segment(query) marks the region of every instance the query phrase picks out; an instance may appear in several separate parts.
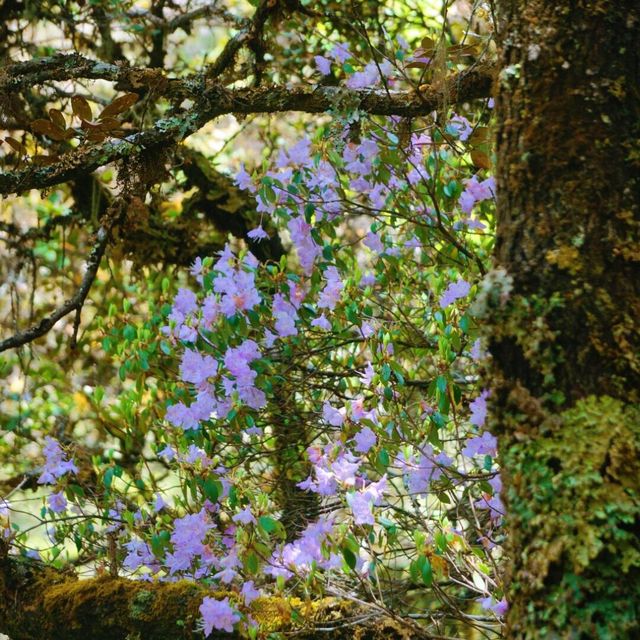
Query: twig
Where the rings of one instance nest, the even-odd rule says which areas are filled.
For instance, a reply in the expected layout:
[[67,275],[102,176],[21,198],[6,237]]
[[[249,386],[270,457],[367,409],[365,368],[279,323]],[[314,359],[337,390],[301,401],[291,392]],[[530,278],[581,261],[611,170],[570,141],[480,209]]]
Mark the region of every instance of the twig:
[[80,286],[74,295],[48,317],[43,319],[39,323],[0,342],[0,352],[13,348],[17,348],[32,341],[45,334],[61,319],[75,310],[79,315],[94,280],[107,244],[108,234],[104,227],[100,227],[97,233],[97,241],[86,263],[86,270]]

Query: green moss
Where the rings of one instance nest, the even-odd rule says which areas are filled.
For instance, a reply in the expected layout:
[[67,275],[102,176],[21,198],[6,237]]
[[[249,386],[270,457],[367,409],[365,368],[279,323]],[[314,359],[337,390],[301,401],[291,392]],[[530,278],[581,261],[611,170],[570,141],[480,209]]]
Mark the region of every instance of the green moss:
[[640,409],[613,398],[589,396],[564,412],[546,418],[539,427],[536,437],[509,443],[502,453],[503,466],[511,471],[507,494],[510,530],[514,533],[509,547],[522,555],[515,562],[512,590],[526,593],[527,598],[516,598],[519,603],[527,602],[526,609],[513,611],[510,616],[517,629],[538,629],[536,636],[523,632],[519,637],[546,637],[545,632],[559,638],[633,638],[639,630],[635,604],[640,600],[640,541],[638,533],[640,518]]

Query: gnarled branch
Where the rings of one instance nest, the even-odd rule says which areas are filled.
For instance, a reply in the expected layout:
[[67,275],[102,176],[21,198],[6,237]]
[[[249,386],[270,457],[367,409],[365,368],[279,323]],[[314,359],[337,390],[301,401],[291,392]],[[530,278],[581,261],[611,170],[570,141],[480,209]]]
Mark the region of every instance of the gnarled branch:
[[[236,89],[228,89],[217,83],[210,84],[198,97],[193,107],[184,114],[158,120],[152,128],[95,146],[77,150],[63,157],[60,162],[45,167],[31,167],[18,172],[0,173],[0,195],[23,192],[29,189],[48,187],[81,177],[104,165],[136,154],[138,149],[175,144],[190,136],[212,119],[225,114],[277,113],[291,111],[311,113],[322,113],[344,102],[372,115],[415,117],[429,114],[442,103],[442,96],[446,95],[449,103],[458,103],[489,96],[493,75],[490,69],[478,68],[453,75],[447,82],[447,87],[433,87],[421,92],[390,92],[378,90],[353,90],[337,87],[305,87],[289,88],[280,86]],[[183,83],[182,87],[197,96],[196,88]]]

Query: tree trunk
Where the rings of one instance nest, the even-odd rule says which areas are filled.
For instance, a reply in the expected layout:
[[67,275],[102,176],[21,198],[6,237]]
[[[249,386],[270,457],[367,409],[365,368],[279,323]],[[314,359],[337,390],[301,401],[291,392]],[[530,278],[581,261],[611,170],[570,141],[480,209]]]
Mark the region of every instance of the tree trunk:
[[560,1],[554,0],[502,0],[499,7],[499,35],[502,69],[498,82],[498,226],[495,269],[488,275],[481,301],[489,323],[495,432],[500,440],[508,534],[508,638],[640,638],[640,404],[640,214],[640,7],[637,0]]

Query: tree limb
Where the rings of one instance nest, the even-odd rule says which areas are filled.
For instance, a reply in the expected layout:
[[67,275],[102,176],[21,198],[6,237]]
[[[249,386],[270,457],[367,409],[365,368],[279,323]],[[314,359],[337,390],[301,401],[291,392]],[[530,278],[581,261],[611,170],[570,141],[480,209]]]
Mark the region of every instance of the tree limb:
[[107,244],[108,234],[104,227],[100,227],[97,233],[97,241],[86,263],[86,270],[79,288],[75,294],[49,316],[43,319],[39,323],[0,342],[0,352],[13,348],[19,347],[38,338],[45,334],[61,319],[73,311],[80,312],[94,280]]
[[159,145],[163,147],[180,142],[197,131],[212,119],[225,114],[277,113],[291,111],[311,113],[321,113],[346,103],[372,115],[414,117],[427,115],[441,104],[443,95],[447,95],[448,103],[458,103],[489,96],[494,74],[488,68],[477,68],[456,74],[449,79],[446,87],[432,87],[420,92],[390,92],[378,90],[350,90],[345,88],[328,86],[287,88],[282,86],[235,89],[228,89],[215,82],[201,89],[183,84],[183,88],[199,96],[193,107],[183,114],[158,120],[152,128],[95,146],[82,148],[64,156],[60,162],[45,167],[33,167],[17,172],[0,173],[0,196],[35,188],[44,188],[72,180],[90,173],[99,167],[135,154],[138,149]]
[[[185,640],[203,636],[193,633],[200,616],[198,609],[204,596],[234,598],[233,594],[213,591],[202,584],[184,581],[160,583],[104,576],[80,581],[70,572],[60,572],[33,561],[0,556],[0,633],[6,633],[14,640],[121,640],[134,637],[140,640]],[[294,633],[299,639],[328,638],[335,640],[351,640],[357,633],[370,640],[416,640],[421,637],[439,637],[418,632],[419,628],[408,621],[405,626],[370,610],[363,610],[354,603],[328,598],[307,602],[294,598],[263,597],[251,604],[251,616],[272,632]],[[234,640],[243,637],[239,632],[229,634],[214,630],[208,640]]]

